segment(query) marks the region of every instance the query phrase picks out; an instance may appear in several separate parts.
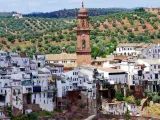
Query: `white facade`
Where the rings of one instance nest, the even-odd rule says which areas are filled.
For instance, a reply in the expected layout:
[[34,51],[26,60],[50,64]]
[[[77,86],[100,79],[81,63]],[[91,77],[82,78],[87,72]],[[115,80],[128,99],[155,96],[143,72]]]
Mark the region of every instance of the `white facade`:
[[[31,60],[30,58],[26,57],[21,57],[19,54],[15,53],[11,53],[3,51],[0,51],[0,107],[8,106],[13,105],[12,109],[16,108],[20,110],[22,112],[24,108],[26,111],[26,106],[31,107],[27,109],[32,109],[33,104],[39,105],[39,106],[42,110],[53,111],[55,108],[55,100],[53,90],[54,92],[55,86],[53,81],[52,83],[52,71],[44,67],[45,65],[45,56],[43,55],[38,55],[36,59]],[[63,72],[63,66],[56,68],[57,69],[55,74],[59,74]],[[38,68],[38,64],[39,66],[40,64],[39,69]]]
[[136,56],[136,46],[120,46],[116,48],[116,54],[122,55],[126,55],[126,56],[135,54]]
[[159,59],[160,57],[160,45],[158,44],[159,45],[154,45],[154,44],[146,48],[142,49],[140,57],[142,59],[153,59],[151,58],[155,59]]
[[103,109],[105,113],[116,115],[124,115],[126,113],[127,109],[129,110],[130,114],[134,116],[138,114],[137,109],[137,105],[135,104],[130,104],[126,102],[111,103],[106,103],[106,101],[103,101],[102,104],[102,109]]

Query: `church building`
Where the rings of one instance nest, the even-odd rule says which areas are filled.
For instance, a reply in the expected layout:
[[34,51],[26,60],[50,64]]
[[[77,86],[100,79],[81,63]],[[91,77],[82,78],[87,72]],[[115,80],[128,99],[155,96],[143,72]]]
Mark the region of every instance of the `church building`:
[[62,53],[60,54],[47,54],[46,57],[46,61],[47,63],[62,64],[64,65],[64,68],[74,68],[78,66],[84,65],[91,64],[91,55],[90,38],[90,30],[89,26],[88,13],[87,9],[84,8],[83,1],[82,4],[82,8],[79,10],[78,15],[77,22],[78,20],[78,25],[76,30],[77,32],[77,39],[76,54],[71,54],[66,52],[64,47],[63,49],[62,47]]

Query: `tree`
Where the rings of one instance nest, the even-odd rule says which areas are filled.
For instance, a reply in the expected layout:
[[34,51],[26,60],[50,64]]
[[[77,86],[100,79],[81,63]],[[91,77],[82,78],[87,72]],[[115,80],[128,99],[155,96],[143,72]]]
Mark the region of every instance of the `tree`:
[[75,47],[73,46],[69,46],[67,49],[68,52],[71,53],[75,53],[76,51]]
[[7,36],[7,38],[10,42],[11,41],[15,39],[15,36],[10,34]]
[[12,120],[14,117],[12,113],[12,106],[10,106],[7,108],[8,116],[12,118],[10,119]]
[[33,39],[31,41],[32,43],[36,43],[34,42],[37,40]]
[[61,34],[57,37],[59,37],[59,39],[63,39],[65,37]]
[[117,101],[123,101],[123,97],[124,97],[122,93],[120,92],[116,92],[115,98],[116,96]]
[[141,26],[143,27],[141,28],[146,29],[146,25],[145,24]]
[[130,112],[127,107],[127,110],[125,114],[126,120],[130,120],[131,119],[130,114]]
[[42,45],[39,41],[38,43],[38,47],[42,47]]
[[104,27],[106,30],[108,27],[108,25],[105,24]]

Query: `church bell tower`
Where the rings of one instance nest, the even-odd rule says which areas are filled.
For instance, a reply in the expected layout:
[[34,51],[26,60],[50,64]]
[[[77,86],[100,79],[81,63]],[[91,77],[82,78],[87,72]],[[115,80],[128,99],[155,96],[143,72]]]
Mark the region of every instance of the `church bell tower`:
[[76,50],[77,54],[77,63],[78,67],[80,65],[84,65],[91,64],[91,54],[90,39],[90,31],[89,24],[88,15],[88,11],[84,8],[83,1],[82,3],[82,7],[79,11],[78,14],[78,18],[77,22],[78,20],[77,31],[77,52]]

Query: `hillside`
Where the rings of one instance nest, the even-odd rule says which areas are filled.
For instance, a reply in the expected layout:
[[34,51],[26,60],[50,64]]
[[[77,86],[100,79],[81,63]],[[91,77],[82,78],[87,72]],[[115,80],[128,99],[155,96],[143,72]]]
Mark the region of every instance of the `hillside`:
[[[29,18],[18,19],[12,18],[0,18],[0,33],[0,47],[2,50],[6,50],[23,53],[27,53],[31,57],[34,52],[53,53],[61,53],[61,49],[64,45],[67,48],[68,52],[73,53],[75,52],[76,40],[76,31],[72,29],[77,26],[76,19],[67,18],[63,19],[59,19]],[[90,25],[92,29],[91,34],[92,53],[92,57],[100,56],[104,56],[111,53],[115,48],[117,43],[122,42],[138,42],[136,43],[142,42],[151,43],[160,41],[160,30],[159,32],[160,26],[160,16],[157,14],[148,13],[142,10],[141,11],[137,11],[107,15],[102,16],[90,17]]]
[[[22,16],[29,17],[33,17],[48,18],[69,18],[73,17],[71,18],[77,17],[79,9],[75,8],[77,9],[66,9],[52,12],[44,13],[39,12],[41,13],[33,13],[24,15]],[[131,11],[130,9],[118,8],[89,8],[88,10],[89,12],[89,16],[95,16],[106,15],[110,14],[119,13]]]

